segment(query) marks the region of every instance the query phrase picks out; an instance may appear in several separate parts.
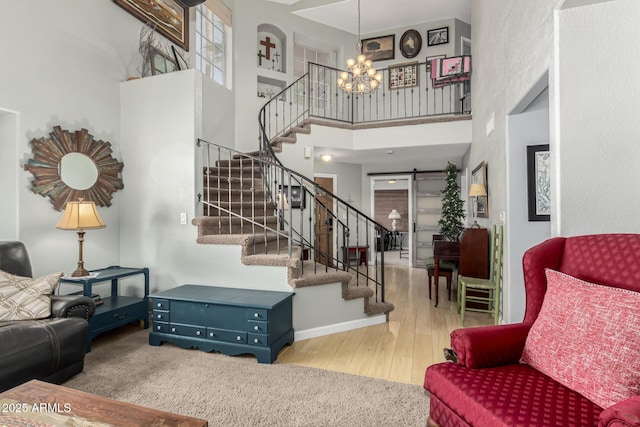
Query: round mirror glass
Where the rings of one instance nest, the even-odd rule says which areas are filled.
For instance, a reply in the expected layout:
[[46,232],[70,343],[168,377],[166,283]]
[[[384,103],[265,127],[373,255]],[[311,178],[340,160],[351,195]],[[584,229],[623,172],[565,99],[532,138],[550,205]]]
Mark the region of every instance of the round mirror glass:
[[85,190],[91,188],[96,182],[98,178],[98,168],[91,158],[83,154],[76,152],[72,152],[63,156],[60,162],[59,168],[60,176],[64,183],[71,188],[78,190]]

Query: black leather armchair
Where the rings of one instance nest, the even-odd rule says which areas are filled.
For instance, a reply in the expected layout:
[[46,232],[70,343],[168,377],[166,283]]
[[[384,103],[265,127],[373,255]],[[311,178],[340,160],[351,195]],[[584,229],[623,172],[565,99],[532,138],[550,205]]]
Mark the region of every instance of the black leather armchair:
[[[0,323],[0,392],[32,379],[56,383],[61,383],[83,370],[85,353],[88,337],[88,320],[95,310],[95,305],[92,299],[84,296],[54,296],[52,298],[52,312],[50,318],[38,320],[5,321]],[[31,265],[27,250],[22,242],[4,241],[0,243],[0,270],[23,277],[32,277]]]

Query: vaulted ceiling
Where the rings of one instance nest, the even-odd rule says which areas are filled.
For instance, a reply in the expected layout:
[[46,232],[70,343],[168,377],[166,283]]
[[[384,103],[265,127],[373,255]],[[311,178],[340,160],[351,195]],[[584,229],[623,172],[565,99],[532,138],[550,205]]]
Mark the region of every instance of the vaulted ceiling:
[[[370,34],[390,29],[404,27],[444,19],[457,18],[470,24],[471,14],[471,0],[361,0],[361,34]],[[291,6],[292,13],[314,21],[356,34],[358,30],[357,11],[358,0],[266,0]]]

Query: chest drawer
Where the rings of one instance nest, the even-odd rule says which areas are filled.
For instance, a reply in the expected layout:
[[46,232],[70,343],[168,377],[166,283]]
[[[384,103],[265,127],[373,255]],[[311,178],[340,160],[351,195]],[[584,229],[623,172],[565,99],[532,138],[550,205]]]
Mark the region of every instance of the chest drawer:
[[165,322],[169,322],[170,320],[170,313],[169,311],[159,310],[155,310],[154,308],[153,313],[153,319],[154,321]]
[[248,320],[248,331],[250,332],[263,334],[267,334],[269,329],[269,327],[268,329],[269,323],[265,321],[262,321]]
[[214,328],[207,328],[207,338],[209,339],[229,342],[240,343],[244,344],[247,343],[247,333],[243,331],[239,331],[229,330]]
[[247,319],[264,321],[268,320],[268,310],[262,309],[258,309],[251,308],[247,309]]
[[169,329],[169,333],[173,334],[191,337],[201,338],[205,338],[206,330],[204,327],[176,324],[170,324]]
[[153,302],[152,307],[155,311],[157,309],[160,310],[169,310],[169,301],[165,299],[153,299]]
[[169,324],[164,322],[154,322],[153,325],[153,331],[155,332],[168,333],[169,331]]
[[269,336],[265,334],[248,333],[248,344],[258,346],[262,346],[267,347],[270,345]]

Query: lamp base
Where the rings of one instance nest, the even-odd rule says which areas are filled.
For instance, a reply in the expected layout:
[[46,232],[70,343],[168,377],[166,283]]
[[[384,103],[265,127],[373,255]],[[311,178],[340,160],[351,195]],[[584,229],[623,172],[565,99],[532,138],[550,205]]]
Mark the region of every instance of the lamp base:
[[77,269],[72,273],[71,277],[80,277],[89,276],[90,272],[86,270],[83,265],[83,262],[79,262],[78,265]]

